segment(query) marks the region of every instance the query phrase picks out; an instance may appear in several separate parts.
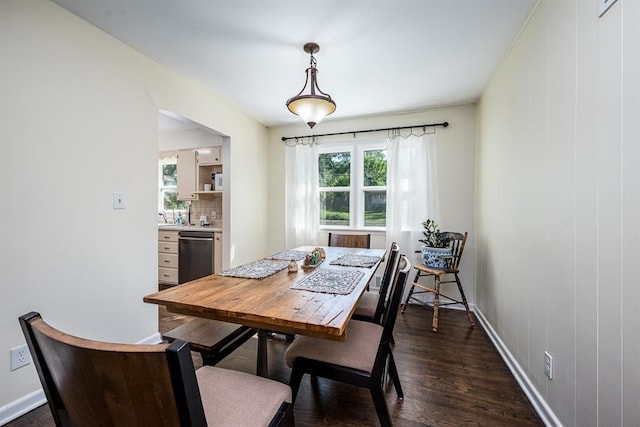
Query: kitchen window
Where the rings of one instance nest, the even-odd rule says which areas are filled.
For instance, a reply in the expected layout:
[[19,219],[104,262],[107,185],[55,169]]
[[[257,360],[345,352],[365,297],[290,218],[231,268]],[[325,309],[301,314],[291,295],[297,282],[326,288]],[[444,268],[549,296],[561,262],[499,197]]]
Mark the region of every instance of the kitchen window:
[[319,223],[322,228],[350,228],[354,229],[371,228],[383,229],[386,225],[386,200],[387,168],[386,147],[384,143],[373,143],[362,142],[346,145],[320,145],[318,160],[320,214]]
[[167,220],[173,221],[180,212],[185,213],[187,206],[187,201],[177,200],[177,157],[172,157],[160,160],[158,170],[159,193],[158,206],[159,212],[164,212],[167,216]]

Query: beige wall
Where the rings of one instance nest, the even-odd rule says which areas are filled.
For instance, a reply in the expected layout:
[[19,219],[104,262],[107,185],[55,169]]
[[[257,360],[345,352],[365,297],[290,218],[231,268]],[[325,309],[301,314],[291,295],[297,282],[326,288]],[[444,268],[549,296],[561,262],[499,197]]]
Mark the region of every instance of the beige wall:
[[[142,296],[157,289],[157,201],[158,109],[173,111],[230,137],[230,152],[225,154],[225,173],[231,193],[245,194],[225,204],[232,215],[224,215],[227,263],[236,264],[266,254],[266,217],[252,215],[255,210],[267,210],[267,130],[228,105],[215,94],[182,79],[47,0],[5,0],[0,3],[0,180],[4,185],[0,271],[0,385],[0,421],[23,403],[23,398],[40,387],[33,365],[9,372],[9,349],[25,342],[16,319],[29,310],[37,310],[54,325],[75,334],[98,339],[125,342],[136,342],[154,337],[157,332],[157,307],[142,303]],[[112,192],[126,193],[126,210],[112,210]]]
[[[640,79],[640,1],[620,0],[599,20],[596,1],[542,0],[510,54],[495,74],[479,105],[477,151],[477,246],[478,254],[476,303],[560,422],[567,426],[597,426],[640,425],[640,369],[637,362],[640,351],[640,311],[637,307],[640,295],[640,221]],[[547,380],[543,370],[543,353],[547,349],[554,358],[554,379]]]
[[[437,127],[437,178],[439,198],[440,223],[443,229],[470,231],[470,236],[462,264],[462,277],[467,297],[473,302],[475,253],[474,244],[474,162],[475,116],[476,109],[474,105],[440,108],[413,113],[369,117],[347,120],[325,121],[311,131],[304,123],[294,126],[276,127],[269,129],[269,190],[269,251],[284,250],[285,184],[285,146],[281,140],[282,136],[294,136],[404,126],[449,121],[450,127]],[[372,246],[383,248],[385,244],[384,234],[372,234]],[[401,252],[412,252],[420,246],[416,241],[416,248],[401,248]],[[319,241],[326,241],[326,232],[319,232]],[[376,135],[385,138],[385,132]],[[353,137],[346,135],[347,140]]]

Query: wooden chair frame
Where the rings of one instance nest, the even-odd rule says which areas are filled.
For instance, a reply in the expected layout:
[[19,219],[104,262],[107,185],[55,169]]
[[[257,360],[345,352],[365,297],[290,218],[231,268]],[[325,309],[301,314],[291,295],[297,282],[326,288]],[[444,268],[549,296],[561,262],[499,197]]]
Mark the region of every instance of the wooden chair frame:
[[371,393],[380,424],[384,427],[392,425],[390,414],[385,400],[383,385],[387,370],[392,381],[399,399],[404,399],[404,394],[401,385],[391,346],[393,332],[404,288],[411,265],[405,256],[401,256],[400,264],[404,261],[404,267],[396,271],[391,292],[391,299],[382,319],[383,331],[378,347],[372,372],[367,372],[326,362],[301,357],[297,357],[294,362],[289,383],[292,389],[294,405],[302,378],[305,373],[357,386],[369,389]]
[[351,319],[369,321],[380,324],[382,319],[383,314],[389,301],[389,290],[400,260],[399,255],[399,247],[394,241],[390,248],[386,263],[382,281],[378,294],[378,300],[375,312],[373,317],[361,316],[356,313],[355,312]]
[[328,232],[328,246],[340,247],[363,248],[370,249],[371,234],[339,234]]
[[[66,334],[48,325],[36,311],[20,316],[19,321],[28,345],[56,426],[76,426],[81,425],[104,426],[118,425],[191,426],[208,426],[188,343],[178,340],[170,344],[145,345],[108,343],[83,339]],[[271,421],[270,426],[293,425],[292,405],[284,402]],[[130,376],[130,369],[141,374]]]
[[171,330],[163,334],[163,338],[169,342],[180,340],[188,342],[192,351],[200,353],[204,365],[209,365],[214,366],[230,354],[247,341],[259,331],[250,327],[209,319],[199,318],[195,318],[190,321]]
[[[439,319],[439,307],[456,304],[463,304],[471,327],[475,324],[468,305],[459,276],[459,266],[467,239],[469,233],[443,232],[443,234],[451,239],[450,245],[452,252],[446,269],[434,269],[421,264],[413,266],[417,271],[404,303],[403,302],[401,310],[403,313],[408,303],[412,300],[418,303],[427,306],[431,306],[416,298],[415,295],[425,293],[434,293],[433,310],[432,329],[434,333],[438,333]],[[446,295],[441,292],[441,285],[448,283],[456,283],[460,294],[459,298]],[[420,277],[434,277],[434,289],[419,283]],[[444,275],[452,275],[454,280],[441,280]],[[445,298],[445,302],[440,301],[441,298]],[[415,290],[416,287],[421,290]]]

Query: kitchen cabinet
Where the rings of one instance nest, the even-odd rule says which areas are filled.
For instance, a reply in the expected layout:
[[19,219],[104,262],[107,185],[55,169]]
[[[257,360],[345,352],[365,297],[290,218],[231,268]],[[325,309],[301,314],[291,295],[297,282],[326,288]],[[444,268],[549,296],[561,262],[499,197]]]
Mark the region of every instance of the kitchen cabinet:
[[196,151],[192,150],[185,150],[178,153],[177,158],[177,198],[180,200],[194,200],[198,197],[196,193],[197,188]]
[[158,230],[158,280],[160,284],[178,285],[178,271],[179,266],[178,257],[178,231],[164,230]]
[[222,272],[222,232],[215,232],[214,235],[214,274],[218,274]]
[[[216,195],[222,195],[222,178],[223,168],[221,160],[222,152],[222,147],[207,147],[209,148],[196,150],[198,154],[196,155],[197,173],[197,194],[201,195],[205,194]],[[206,184],[211,184],[211,190],[204,190]]]
[[197,154],[197,161],[199,165],[214,164],[222,164],[222,147],[218,146],[209,147],[203,148],[196,150]]
[[[198,187],[197,194],[215,194],[222,195],[222,165],[198,165]],[[205,184],[211,184],[211,190],[204,191]],[[215,175],[219,175],[216,180]]]
[[[177,157],[177,172],[178,176],[177,191],[179,200],[198,200],[200,195],[220,195],[222,190],[222,147],[208,147],[195,150],[188,150],[180,151]],[[211,190],[205,190],[205,184],[211,184]],[[218,174],[218,179],[213,178]]]

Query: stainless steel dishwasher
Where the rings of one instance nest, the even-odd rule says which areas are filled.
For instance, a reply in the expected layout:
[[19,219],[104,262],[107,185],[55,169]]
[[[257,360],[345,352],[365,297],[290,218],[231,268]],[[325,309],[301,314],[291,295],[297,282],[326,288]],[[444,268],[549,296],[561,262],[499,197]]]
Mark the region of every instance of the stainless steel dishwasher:
[[178,283],[180,284],[206,276],[210,275],[214,273],[214,236],[213,232],[205,231],[179,231],[179,245],[178,252],[179,256],[178,275]]

